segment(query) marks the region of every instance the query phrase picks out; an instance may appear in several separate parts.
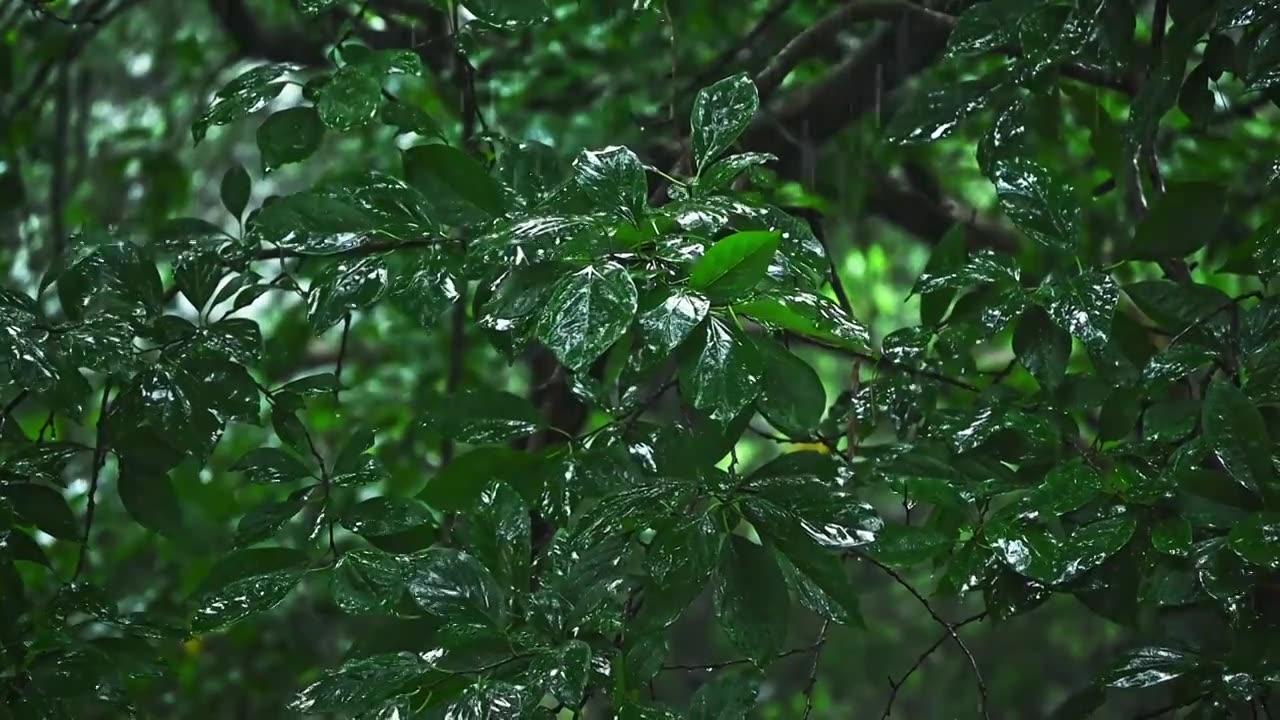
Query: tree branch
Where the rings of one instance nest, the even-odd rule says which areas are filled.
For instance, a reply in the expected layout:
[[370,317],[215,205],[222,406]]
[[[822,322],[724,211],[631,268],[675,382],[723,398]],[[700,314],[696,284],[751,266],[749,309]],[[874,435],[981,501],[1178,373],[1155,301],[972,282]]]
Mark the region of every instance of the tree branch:
[[[909,679],[940,646],[950,638],[950,634],[944,631],[937,640],[918,656],[913,664],[899,680],[895,682],[890,676],[889,681],[891,692],[880,720],[886,720],[891,717],[892,709],[899,692]],[[984,611],[979,613],[954,624],[953,628],[957,630],[971,623],[983,620],[988,614]]]
[[980,711],[984,719],[989,720],[988,701],[988,694],[985,682],[983,678],[975,657],[956,631],[956,626],[943,619],[933,608],[927,599],[904,578],[892,568],[866,554],[857,554],[856,556],[869,562],[887,574],[910,593],[926,610],[933,620],[945,629],[947,636],[954,640],[966,657],[971,668],[979,694]]

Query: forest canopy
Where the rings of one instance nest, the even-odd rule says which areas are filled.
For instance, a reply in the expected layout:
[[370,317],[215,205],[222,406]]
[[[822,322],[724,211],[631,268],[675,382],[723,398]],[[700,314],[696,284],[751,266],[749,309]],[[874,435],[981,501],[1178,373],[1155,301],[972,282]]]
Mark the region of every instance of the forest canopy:
[[1260,0],[0,0],[0,719],[255,718],[688,720],[898,718],[1271,718],[1280,708],[1280,212],[1280,1]]

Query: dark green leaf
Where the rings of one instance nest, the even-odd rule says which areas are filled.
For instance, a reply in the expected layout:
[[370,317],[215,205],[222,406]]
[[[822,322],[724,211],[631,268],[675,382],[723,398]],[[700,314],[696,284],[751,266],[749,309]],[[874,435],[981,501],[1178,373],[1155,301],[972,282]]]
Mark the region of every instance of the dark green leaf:
[[543,418],[527,399],[510,393],[484,388],[472,388],[451,396],[443,396],[425,407],[423,424],[427,428],[443,436],[462,442],[474,444],[498,443],[532,434],[544,426]]
[[1191,552],[1193,537],[1191,523],[1184,517],[1170,517],[1160,521],[1153,526],[1151,532],[1151,540],[1154,548],[1166,554],[1178,557],[1184,557]]
[[344,553],[333,569],[333,601],[344,611],[355,614],[370,613],[393,613],[405,595],[407,587],[402,562],[394,556],[372,550],[357,550]]
[[1044,304],[1049,315],[1056,323],[1091,348],[1105,346],[1110,336],[1112,321],[1119,295],[1118,289],[1109,275],[1097,272],[1088,272],[1065,279],[1052,277],[1036,292],[1036,296]]
[[685,340],[706,316],[710,307],[710,300],[700,295],[673,288],[660,291],[647,297],[640,304],[637,316],[638,332],[633,363],[640,368],[650,368],[667,359]]
[[198,144],[205,136],[209,127],[229,124],[245,117],[263,108],[281,92],[286,84],[274,81],[293,70],[294,66],[286,64],[269,64],[256,67],[243,73],[225,86],[217,93],[213,103],[205,113],[192,124],[191,131],[194,142]]
[[426,677],[433,668],[433,664],[419,654],[406,653],[379,655],[351,660],[305,688],[290,705],[291,709],[304,714],[335,713],[349,718],[377,709],[388,699],[413,690],[416,682]]
[[734,311],[771,325],[838,347],[858,352],[869,352],[870,340],[868,330],[854,319],[845,315],[841,308],[824,296],[795,290],[778,296],[760,297],[733,306]]
[[573,167],[577,183],[596,206],[610,211],[635,225],[645,213],[647,185],[643,166],[638,157],[628,147],[610,146],[598,151],[585,150],[574,160]]
[[58,539],[79,542],[81,538],[81,532],[66,500],[61,494],[52,488],[32,483],[0,485],[0,497],[8,500],[14,513],[25,524],[33,525],[42,531]]
[[505,602],[501,588],[487,569],[476,558],[451,548],[436,547],[410,558],[407,570],[409,592],[415,602],[427,612],[451,623],[504,626],[506,617]]
[[697,180],[697,188],[704,193],[726,190],[730,188],[739,175],[753,167],[763,165],[777,160],[776,156],[766,153],[744,153],[729,156],[715,162],[701,173]]
[[137,468],[122,462],[117,484],[117,489],[124,508],[134,520],[144,527],[174,538],[180,537],[184,531],[183,511],[180,501],[167,475],[149,472],[143,468]]
[[695,100],[691,118],[693,159],[700,172],[713,160],[732,145],[747,127],[759,105],[758,91],[754,83],[744,72],[717,82],[700,90]]
[[306,504],[310,493],[315,490],[315,486],[309,486],[291,494],[287,500],[280,502],[274,502],[252,509],[243,516],[238,524],[233,546],[237,548],[244,548],[271,538],[300,511]]
[[810,365],[787,349],[769,338],[754,338],[755,347],[763,363],[763,388],[758,404],[760,411],[775,427],[804,438],[813,432],[821,421],[826,408],[826,393],[821,381]]
[[502,215],[506,207],[501,188],[482,165],[465,152],[444,144],[430,144],[408,148],[402,156],[406,181],[421,192],[441,215],[438,220],[450,224],[459,224],[486,217]]
[[517,492],[505,483],[492,482],[478,497],[475,509],[469,516],[468,535],[473,553],[508,587],[523,591],[529,587],[531,548],[531,533],[529,508]]
[[253,450],[232,466],[231,470],[243,472],[250,481],[264,484],[288,482],[309,477],[313,474],[310,469],[292,454],[280,448],[262,447]]
[[294,107],[273,114],[264,121],[257,131],[257,143],[260,153],[264,173],[268,173],[286,164],[302,161],[309,157],[319,148],[324,136],[325,127],[314,107]]
[[283,548],[263,548],[251,550],[242,550],[225,557],[216,564],[202,585],[196,600],[196,614],[191,627],[197,632],[206,632],[224,627],[251,615],[271,609],[283,600],[302,577],[308,559],[300,552]]
[[238,221],[243,215],[244,211],[248,204],[251,191],[251,179],[244,167],[240,164],[236,164],[225,172],[222,178],[220,186],[220,197],[223,205]]
[[388,271],[382,259],[377,257],[359,259],[345,259],[332,262],[319,273],[308,290],[308,320],[317,332],[326,330],[351,311],[366,308],[379,300],[386,291],[388,280]]
[[755,348],[742,333],[726,325],[715,316],[704,321],[697,348],[691,348],[680,368],[679,381],[688,401],[695,407],[709,412],[713,419],[722,423],[728,423],[753,401],[760,391],[763,378],[762,362]]
[[789,628],[789,601],[785,580],[771,551],[734,534],[723,547],[718,569],[719,583],[716,588],[716,600],[720,622],[731,642],[759,667],[766,667],[783,648]]
[[1202,417],[1204,442],[1215,455],[1232,478],[1245,487],[1256,492],[1274,483],[1275,473],[1271,458],[1271,443],[1261,414],[1238,388],[1228,382],[1217,381],[1210,385],[1204,400]]
[[590,266],[565,277],[555,284],[541,312],[536,331],[539,339],[552,350],[563,364],[575,371],[584,370],[626,333],[637,310],[637,290],[627,270],[613,261],[597,266]]
[[382,496],[367,499],[351,507],[342,517],[342,524],[351,531],[363,536],[386,536],[411,530],[434,523],[435,519],[429,508],[420,501],[410,498],[391,496]]
[[577,708],[582,705],[589,674],[592,655],[590,646],[579,640],[573,640],[548,652],[536,659],[529,669],[527,676],[535,683],[541,686],[545,693],[551,696],[567,708]]
[[1150,211],[1138,226],[1132,243],[1123,255],[1127,259],[1152,261],[1188,255],[1212,240],[1224,215],[1226,206],[1226,189],[1220,184],[1207,182],[1190,182],[1170,185],[1166,193],[1155,202]]
[[1194,668],[1196,662],[1194,658],[1179,650],[1161,647],[1145,647],[1130,652],[1109,670],[1102,675],[1100,681],[1109,687],[1127,689],[1151,687],[1177,678]]
[[885,131],[886,139],[892,142],[906,144],[931,142],[951,135],[964,120],[985,108],[997,90],[1002,78],[994,74],[982,78],[957,82],[932,82],[923,89],[915,91],[890,121]]
[[691,720],[740,720],[748,716],[754,706],[763,679],[759,673],[754,671],[729,671],[718,673],[702,685],[692,699],[687,718]]
[[1056,324],[1040,306],[1032,306],[1021,316],[1014,330],[1013,339],[1014,352],[1024,366],[1041,385],[1049,389],[1056,388],[1063,382],[1070,357],[1072,346],[1071,335]]
[[1232,549],[1247,561],[1273,571],[1280,570],[1280,513],[1271,512],[1267,513],[1256,513],[1236,525],[1230,533],[1230,544]]

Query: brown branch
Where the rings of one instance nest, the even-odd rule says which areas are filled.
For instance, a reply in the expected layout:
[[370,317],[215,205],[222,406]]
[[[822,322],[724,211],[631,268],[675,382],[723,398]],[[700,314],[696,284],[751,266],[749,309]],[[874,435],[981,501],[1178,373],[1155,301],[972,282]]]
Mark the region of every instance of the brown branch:
[[749,32],[740,40],[723,51],[687,84],[685,92],[695,91],[726,74],[725,69],[730,66],[745,53],[749,53],[772,24],[778,20],[794,4],[794,0],[776,0],[765,12]]
[[950,28],[955,22],[952,17],[903,0],[854,0],[830,13],[792,39],[754,79],[762,98],[768,98],[791,71],[817,48],[853,23],[875,20],[897,20],[909,14],[923,18],[937,26]]
[[814,692],[822,651],[827,639],[827,633],[831,622],[828,618],[823,624],[820,631],[808,679],[803,692],[805,699],[805,708],[801,720],[809,720],[814,704]]
[[988,691],[975,657],[956,631],[957,625],[950,623],[940,616],[925,597],[904,578],[892,568],[869,555],[857,553],[856,557],[866,560],[887,574],[896,582],[903,587],[923,606],[934,621],[944,628],[947,636],[954,640],[966,657],[972,671],[979,694],[980,711],[983,718],[989,720],[990,716],[988,708]]
[[[880,720],[886,720],[891,717],[892,709],[899,692],[909,679],[940,646],[950,638],[950,634],[944,631],[937,640],[918,656],[913,664],[899,680],[895,681],[890,676],[889,681],[891,692]],[[958,630],[967,625],[984,619],[988,613],[984,611],[954,624],[954,629]]]

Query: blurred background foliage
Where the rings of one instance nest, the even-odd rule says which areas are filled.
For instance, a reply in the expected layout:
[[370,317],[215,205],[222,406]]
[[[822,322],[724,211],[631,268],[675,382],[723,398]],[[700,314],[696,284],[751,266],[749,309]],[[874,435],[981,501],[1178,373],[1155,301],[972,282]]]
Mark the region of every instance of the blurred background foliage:
[[[236,223],[218,200],[227,169],[243,164],[253,181],[250,207],[346,170],[395,168],[405,140],[381,124],[328,138],[310,161],[264,172],[252,121],[213,128],[198,146],[188,130],[217,88],[247,68],[266,61],[325,66],[340,39],[372,47],[412,47],[428,64],[427,78],[395,77],[395,96],[432,116],[448,137],[458,139],[463,115],[442,1],[185,0],[0,0],[0,268],[7,286],[27,289],[79,228],[125,225],[154,234],[172,217],[196,216],[234,230]],[[775,151],[782,160],[764,172],[774,200],[818,221],[856,312],[878,339],[919,322],[919,301],[908,292],[944,232],[961,220],[974,244],[1021,248],[973,159],[983,121],[935,145],[894,147],[881,141],[882,126],[939,52],[936,41],[901,19],[848,24],[810,52],[765,104],[751,144]],[[759,72],[790,40],[841,4],[824,0],[551,0],[549,20],[507,30],[467,22],[460,41],[475,69],[483,137],[541,141],[566,159],[582,148],[626,143],[659,169],[677,157],[695,90],[736,71]],[[378,644],[390,630],[344,615],[306,585],[273,613],[168,648],[170,672],[132,680],[151,698],[148,714],[175,719],[287,717],[292,695],[356,644]],[[275,493],[222,472],[266,431],[237,425],[221,441],[207,469],[175,472],[186,531],[180,538],[158,538],[132,523],[109,491],[97,510],[91,577],[126,610],[145,607],[177,617],[216,548],[226,546],[241,508]],[[438,442],[408,423],[420,406],[440,392],[446,368],[446,330],[423,331],[393,312],[377,312],[352,332],[343,414],[319,402],[308,420],[321,433],[349,422],[389,429],[378,454],[405,488],[417,485]],[[1002,718],[1040,717],[1102,669],[1099,662],[1132,637],[1064,595],[1008,622],[981,622],[965,630]],[[1229,76],[1174,113],[1159,155],[1172,175],[1237,182],[1229,233],[1249,234],[1251,217],[1275,201],[1263,196],[1268,164],[1280,153],[1271,98],[1245,95]],[[815,718],[879,718],[894,683],[938,637],[938,628],[902,587],[868,569],[860,578],[866,628],[834,631],[816,680]],[[1030,141],[1038,160],[1097,198],[1084,221],[1100,237],[1124,219],[1118,193],[1106,194],[1127,96],[1077,85],[1069,92],[1030,96]],[[276,337],[262,370],[272,383],[331,367],[337,352],[337,331],[310,342],[303,308],[272,296],[254,306],[255,318]],[[894,706],[897,718],[953,718],[955,706],[973,707],[970,671],[956,647],[946,643],[906,681]],[[803,654],[778,665],[764,690],[760,718],[798,718],[811,663]],[[731,656],[703,601],[676,631],[672,662],[707,662]],[[29,585],[49,589],[66,580],[75,561],[73,546],[49,544],[52,572],[30,567]],[[848,364],[815,348],[809,356],[833,399],[848,386]],[[473,343],[464,371],[482,379],[509,373],[504,360],[482,343]],[[662,694],[686,696],[704,679],[695,672],[668,671],[658,679]],[[749,466],[796,447],[747,438],[739,454]],[[1013,359],[1007,341],[992,343],[983,369],[998,371]],[[818,628],[811,618],[796,619],[792,640],[797,647],[811,642]],[[59,437],[86,437],[92,431],[62,419],[49,431]],[[303,89],[293,85],[262,114],[298,103]],[[84,508],[84,477],[67,487],[67,497]],[[33,435],[45,418],[33,408],[20,418]],[[880,510],[889,517],[911,511],[886,499]],[[1152,31],[1139,11],[1136,38],[1141,43]],[[957,13],[966,2],[920,3]],[[955,619],[973,612],[943,605],[938,610]],[[964,71],[946,66],[929,71],[963,76]]]

